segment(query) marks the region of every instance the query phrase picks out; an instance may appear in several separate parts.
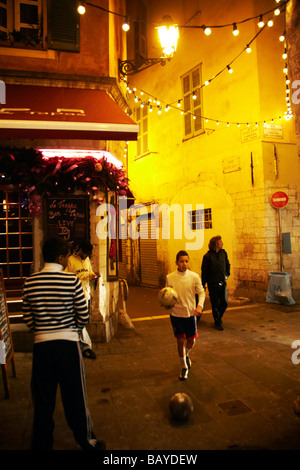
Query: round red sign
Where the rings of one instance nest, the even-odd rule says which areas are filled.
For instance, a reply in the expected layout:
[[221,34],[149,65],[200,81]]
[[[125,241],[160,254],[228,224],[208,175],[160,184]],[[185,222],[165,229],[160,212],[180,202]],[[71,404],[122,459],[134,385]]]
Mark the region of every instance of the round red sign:
[[286,193],[282,191],[276,191],[271,197],[271,202],[272,206],[279,209],[280,208],[282,208],[286,206],[288,202],[288,197]]

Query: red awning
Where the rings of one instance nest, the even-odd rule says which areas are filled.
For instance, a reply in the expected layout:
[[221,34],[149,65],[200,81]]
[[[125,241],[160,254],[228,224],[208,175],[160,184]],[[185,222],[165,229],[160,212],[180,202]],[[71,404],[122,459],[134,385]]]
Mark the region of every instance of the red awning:
[[101,140],[118,140],[122,141],[137,140],[138,126],[104,90],[98,90],[22,85],[8,85],[6,87],[6,103],[0,106],[0,138],[5,139],[13,138],[18,139],[26,138],[35,139],[68,139]]

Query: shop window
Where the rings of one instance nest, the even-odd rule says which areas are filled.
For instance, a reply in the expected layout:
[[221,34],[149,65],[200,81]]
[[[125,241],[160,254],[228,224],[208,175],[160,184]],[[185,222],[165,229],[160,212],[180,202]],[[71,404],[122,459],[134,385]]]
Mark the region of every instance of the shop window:
[[188,213],[189,221],[189,225],[190,229],[194,231],[204,229],[212,229],[212,212],[211,208],[207,208],[209,209],[191,211]]
[[183,113],[184,123],[184,137],[187,138],[192,137],[198,135],[203,132],[202,102],[201,81],[201,64],[186,74],[181,78],[182,82],[183,98],[184,108],[183,106],[184,115]]
[[0,192],[0,267],[3,271],[3,275],[6,287],[9,291],[11,287],[18,288],[22,286],[23,279],[27,277],[30,273],[33,260],[32,229],[32,222],[29,216],[28,208],[24,194],[10,190],[2,189]]

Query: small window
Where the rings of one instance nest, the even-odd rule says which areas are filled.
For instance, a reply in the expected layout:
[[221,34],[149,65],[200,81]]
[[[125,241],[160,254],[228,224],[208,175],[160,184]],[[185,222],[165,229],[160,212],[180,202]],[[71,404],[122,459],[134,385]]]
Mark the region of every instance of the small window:
[[189,72],[182,77],[182,82],[184,113],[184,137],[192,137],[197,135],[203,132],[202,102],[201,81],[201,64]]
[[43,30],[42,26],[43,10],[43,0],[0,0],[0,39],[5,40],[9,40],[9,45],[21,47],[28,47],[43,46]]
[[209,209],[199,210],[195,210],[188,213],[189,219],[189,225],[190,229],[194,231],[204,229],[212,229],[212,211],[210,207]]

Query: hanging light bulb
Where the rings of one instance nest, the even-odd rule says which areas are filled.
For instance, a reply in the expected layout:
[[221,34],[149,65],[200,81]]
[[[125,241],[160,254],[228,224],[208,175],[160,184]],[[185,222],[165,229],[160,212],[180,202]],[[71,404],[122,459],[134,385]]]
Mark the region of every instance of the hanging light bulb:
[[262,28],[264,26],[263,15],[260,15],[259,18],[258,27]]
[[272,27],[273,25],[274,24],[272,19],[269,19],[267,23],[268,27]]
[[210,80],[206,80],[205,83],[206,87],[207,86],[210,84]]
[[193,100],[196,100],[197,98],[196,92],[194,90],[193,95]]
[[125,20],[122,26],[123,31],[127,32],[128,31],[130,30],[129,18],[126,15]]
[[287,58],[287,50],[286,47],[282,56],[282,57],[285,61]]
[[251,48],[248,44],[246,47],[246,49],[247,53],[251,53]]
[[233,74],[233,71],[231,67],[229,66],[231,65],[227,65],[228,72],[231,74],[232,72]]
[[177,103],[177,107],[181,107],[181,100],[179,99]]
[[78,2],[77,12],[81,15],[85,14],[86,10],[85,6],[85,2],[83,1],[79,1],[81,2]]
[[279,38],[280,43],[281,42],[284,42],[285,40],[285,33],[286,35],[285,31]]
[[209,27],[205,27],[204,31],[205,35],[209,36],[211,33],[212,32],[210,28]]
[[239,35],[239,31],[237,27],[236,23],[233,23],[233,34],[234,36],[238,36]]
[[280,14],[281,13],[279,8],[275,10],[274,13],[275,16],[279,16]]
[[287,67],[287,63],[285,63],[285,68],[283,70],[284,73],[287,74],[288,68]]

